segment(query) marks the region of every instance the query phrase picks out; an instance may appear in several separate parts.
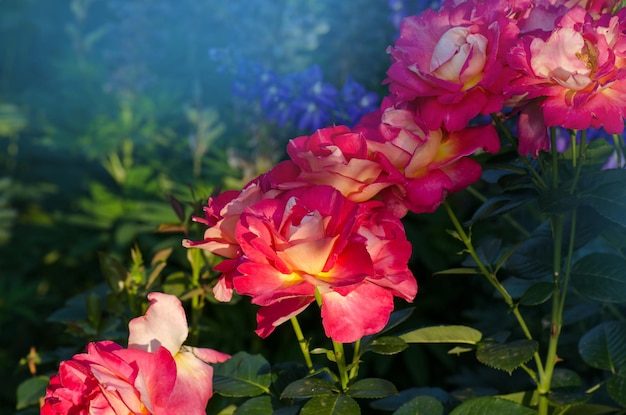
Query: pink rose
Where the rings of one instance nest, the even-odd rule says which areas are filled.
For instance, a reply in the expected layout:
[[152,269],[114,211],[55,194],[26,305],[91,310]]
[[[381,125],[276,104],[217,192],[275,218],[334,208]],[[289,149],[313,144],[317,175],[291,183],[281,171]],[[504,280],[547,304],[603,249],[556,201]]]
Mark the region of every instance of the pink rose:
[[223,192],[217,196],[209,198],[208,205],[204,207],[205,218],[196,217],[192,219],[207,226],[202,241],[183,240],[182,245],[188,248],[201,248],[225,259],[213,269],[222,273],[213,289],[215,297],[218,301],[227,302],[231,300],[233,290],[232,279],[236,272],[236,267],[240,252],[240,247],[235,235],[235,229],[241,214],[246,208],[255,204],[267,197],[273,197],[281,193],[271,188],[279,183],[279,178],[287,179],[291,177],[295,177],[298,173],[297,167],[280,162],[273,170],[258,177],[249,183],[240,191],[231,190]]
[[356,202],[361,202],[371,199],[384,188],[390,185],[382,166],[375,160],[369,159],[366,141],[362,135],[353,132],[346,126],[336,126],[318,130],[310,136],[303,136],[291,140],[287,147],[287,152],[295,164],[300,168],[301,172],[292,182],[282,183],[279,187],[285,189],[315,185],[329,185],[340,191],[344,196]]
[[392,58],[392,64],[387,73],[390,92],[394,103],[413,101],[429,130],[445,129],[451,131],[461,130],[478,114],[489,114],[501,110],[506,97],[503,92],[503,88],[511,77],[504,56],[518,34],[517,25],[502,13],[491,13],[486,16],[474,9],[479,6],[481,12],[487,9],[477,3],[467,2],[454,7],[437,11],[429,9],[418,16],[410,16],[404,19],[401,26],[400,37],[388,51]]
[[[303,311],[319,294],[322,304],[322,322],[327,336],[338,342],[352,342],[381,330],[386,323],[393,308],[394,294],[410,301],[415,295],[417,286],[407,266],[411,248],[403,233],[397,231],[403,227],[398,219],[386,212],[376,215],[369,210],[383,206],[378,202],[354,203],[329,186],[297,189],[284,194],[280,199],[266,199],[243,212],[237,230],[237,236],[244,255],[238,269],[241,275],[233,279],[235,289],[239,294],[251,296],[253,303],[261,306],[257,315],[258,334],[265,338],[279,325]],[[380,223],[375,223],[374,218],[381,218]]]
[[[478,163],[467,157],[478,151],[485,151],[496,153],[500,149],[499,136],[492,125],[466,128],[457,132],[448,132],[441,129],[429,130],[415,114],[414,109],[407,105],[402,108],[395,108],[386,98],[381,105],[381,110],[368,115],[355,127],[355,131],[363,131],[367,138],[370,151],[377,154],[391,177],[402,176],[401,182],[382,190],[381,195],[392,211],[399,217],[404,216],[409,209],[415,213],[432,212],[442,203],[448,193],[461,190],[480,178],[481,168]],[[378,121],[378,128],[372,128]]]
[[188,334],[187,322],[181,303],[175,296],[155,292],[148,295],[151,303],[145,315],[132,320],[129,324],[129,345],[127,349],[108,340],[87,345],[87,353],[75,355],[72,360],[61,363],[58,374],[51,378],[41,413],[45,415],[78,414],[143,414],[164,415],[176,413],[204,415],[207,403],[212,394],[212,367],[208,364],[226,361],[230,356],[211,349],[196,348],[182,345]]
[[[528,101],[538,106],[543,120],[539,119],[529,111],[529,119],[536,127],[520,129],[520,152],[534,154],[548,147],[545,131],[540,128],[541,124],[579,130],[590,128],[602,129],[611,134],[621,133],[624,128],[624,116],[626,112],[626,52],[623,20],[626,12],[623,8],[617,15],[605,14],[595,18],[582,7],[575,7],[565,14],[551,33],[545,38],[529,35],[522,37],[509,54],[509,64],[519,72],[507,90],[512,94],[526,97],[519,105],[527,105]],[[542,139],[527,135],[535,132],[541,133]]]

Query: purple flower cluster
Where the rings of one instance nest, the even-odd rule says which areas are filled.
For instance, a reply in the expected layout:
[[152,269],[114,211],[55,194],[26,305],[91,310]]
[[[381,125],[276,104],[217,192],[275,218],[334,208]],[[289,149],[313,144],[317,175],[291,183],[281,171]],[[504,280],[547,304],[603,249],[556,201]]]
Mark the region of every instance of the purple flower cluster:
[[302,72],[297,72],[281,75],[257,65],[245,62],[239,65],[232,88],[233,96],[252,105],[259,104],[264,118],[276,122],[281,126],[291,123],[302,132],[310,132],[331,124],[338,124],[352,126],[364,115],[378,108],[379,98],[375,93],[367,91],[364,86],[349,77],[340,90],[323,79],[323,73],[320,67],[315,65]]

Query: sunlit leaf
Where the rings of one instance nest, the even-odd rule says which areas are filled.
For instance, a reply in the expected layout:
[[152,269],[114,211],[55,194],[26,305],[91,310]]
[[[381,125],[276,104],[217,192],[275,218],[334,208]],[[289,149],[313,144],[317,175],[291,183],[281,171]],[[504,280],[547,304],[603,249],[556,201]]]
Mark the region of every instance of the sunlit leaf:
[[477,344],[482,338],[482,333],[479,331],[470,327],[457,325],[450,325],[446,326],[439,326],[427,327],[408,332],[398,336],[407,343],[452,343]]
[[368,345],[367,350],[373,352],[377,354],[386,355],[391,355],[399,353],[406,349],[408,346],[406,342],[399,337],[391,336],[384,336],[375,339]]

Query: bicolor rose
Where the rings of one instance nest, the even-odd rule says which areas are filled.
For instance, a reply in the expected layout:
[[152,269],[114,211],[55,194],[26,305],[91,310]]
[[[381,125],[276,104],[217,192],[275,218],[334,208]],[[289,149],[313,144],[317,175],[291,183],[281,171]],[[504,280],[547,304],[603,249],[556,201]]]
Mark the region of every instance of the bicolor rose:
[[[260,306],[257,316],[257,333],[265,338],[279,325],[300,313],[319,297],[321,301],[322,323],[327,336],[338,342],[352,342],[381,330],[386,323],[393,308],[393,296],[399,296],[411,301],[416,294],[417,285],[407,265],[411,248],[403,233],[400,221],[385,210],[380,202],[355,203],[346,198],[338,191],[326,185],[292,190],[278,199],[266,199],[247,209],[241,216],[237,231],[237,237],[244,255],[238,269],[241,275],[233,279],[235,290],[240,294],[252,297],[252,302]],[[376,208],[383,209],[377,216],[368,211]]]
[[176,413],[204,415],[206,406],[212,394],[213,368],[208,364],[226,361],[230,356],[212,349],[198,348],[183,345],[188,333],[187,321],[181,303],[175,296],[155,292],[148,295],[151,303],[145,315],[132,320],[129,324],[129,344],[127,349],[111,341],[94,342],[87,346],[87,353],[75,355],[72,360],[61,362],[58,374],[52,376],[41,411],[42,415],[89,414],[123,415],[132,414],[166,415]]
[[388,49],[393,61],[387,73],[390,92],[394,103],[413,101],[428,130],[444,129],[455,132],[464,128],[474,116],[500,111],[507,97],[503,94],[503,88],[512,76],[504,56],[516,38],[518,30],[513,20],[509,19],[502,13],[493,13],[487,18],[477,16],[474,3],[468,2],[451,8],[438,11],[428,9],[418,16],[409,16],[403,20],[399,37],[394,46]]
[[[536,155],[539,150],[548,148],[547,136],[542,127],[559,126],[570,129],[583,130],[588,128],[603,129],[612,135],[623,132],[626,106],[626,46],[623,23],[626,11],[622,10],[616,15],[605,14],[595,18],[582,7],[575,7],[567,12],[558,23],[556,28],[545,38],[533,36],[523,36],[509,55],[509,63],[519,74],[507,89],[510,93],[526,98],[520,105],[531,102],[539,108],[542,117],[533,116],[531,111],[526,121],[535,124],[520,129],[520,153]],[[538,131],[543,137],[524,135],[525,130],[531,133]]]
[[371,199],[384,188],[391,184],[384,170],[379,162],[368,158],[368,150],[366,140],[361,134],[352,132],[347,126],[335,126],[318,130],[310,136],[303,136],[290,140],[286,150],[291,159],[301,170],[300,174],[291,182],[282,183],[279,187],[286,189],[314,185],[329,185],[340,191],[344,196],[356,202],[361,202]]
[[415,213],[432,212],[442,203],[448,193],[455,192],[463,189],[479,179],[482,171],[480,164],[468,157],[478,151],[499,152],[500,145],[497,133],[492,125],[466,128],[456,132],[447,132],[441,129],[429,130],[411,107],[405,109],[394,107],[389,100],[385,98],[380,110],[366,116],[355,129],[364,133],[368,139],[368,145],[371,152],[377,153],[391,176],[402,176],[401,183],[386,188],[381,193],[384,200],[397,216],[403,217],[409,209]]

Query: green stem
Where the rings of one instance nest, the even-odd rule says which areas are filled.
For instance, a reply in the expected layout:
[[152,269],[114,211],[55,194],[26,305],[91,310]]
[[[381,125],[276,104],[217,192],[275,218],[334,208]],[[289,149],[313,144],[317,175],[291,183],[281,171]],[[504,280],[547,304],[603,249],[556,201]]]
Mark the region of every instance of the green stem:
[[349,377],[350,380],[355,379],[358,375],[359,366],[360,360],[360,343],[361,343],[360,339],[355,342],[352,362],[350,370]]
[[348,372],[346,369],[344,348],[342,343],[332,341],[334,349],[335,358],[338,369],[342,392],[346,392],[348,390],[349,376]]
[[[500,294],[518,322],[526,338],[532,340],[533,338],[524,319],[519,310],[518,306],[513,300],[511,296],[502,284],[498,280],[495,275],[490,272],[478,256],[470,238],[464,230],[458,219],[447,202],[444,202],[444,206],[448,215],[453,223],[459,237],[465,246],[467,251],[474,260],[482,274],[486,277],[488,281]],[[543,374],[543,366],[538,352],[535,352],[533,357],[536,364],[540,380]],[[533,379],[537,379],[536,375],[532,375]]]
[[310,373],[314,373],[315,369],[314,369],[309,350],[309,345],[308,341],[304,338],[303,333],[300,326],[296,316],[295,316],[290,319],[297,339],[302,353],[307,367]]
[[[333,344],[335,359],[337,365],[342,392],[346,392],[348,390],[348,386],[350,378],[346,367],[345,358],[344,348],[342,343],[338,343],[331,339]],[[315,289],[315,296],[317,304],[321,308],[323,305],[323,300],[319,291],[317,287]]]
[[[191,321],[189,333],[189,344],[197,344],[199,336],[199,330],[200,320],[204,303],[204,299],[202,294],[195,294],[191,299]],[[200,281],[200,277],[203,265],[202,253],[200,249],[190,249],[188,253],[188,257],[191,267],[191,289],[193,290],[201,286]]]

